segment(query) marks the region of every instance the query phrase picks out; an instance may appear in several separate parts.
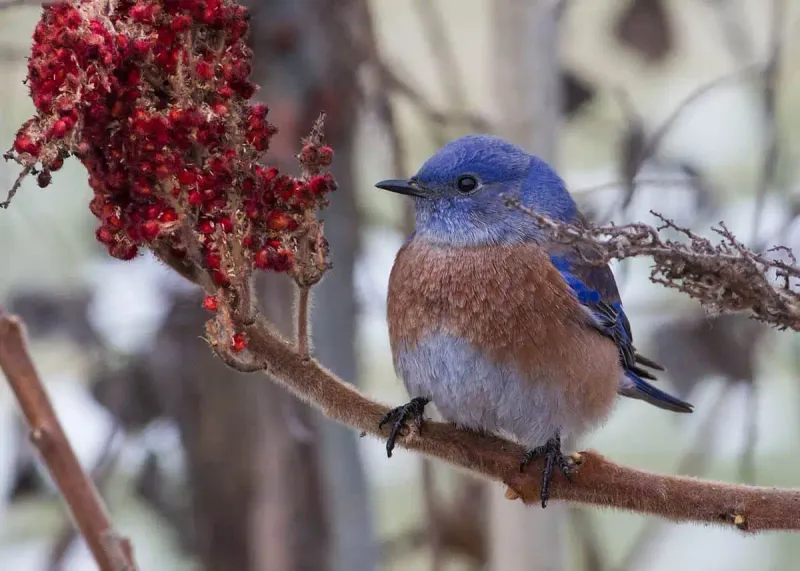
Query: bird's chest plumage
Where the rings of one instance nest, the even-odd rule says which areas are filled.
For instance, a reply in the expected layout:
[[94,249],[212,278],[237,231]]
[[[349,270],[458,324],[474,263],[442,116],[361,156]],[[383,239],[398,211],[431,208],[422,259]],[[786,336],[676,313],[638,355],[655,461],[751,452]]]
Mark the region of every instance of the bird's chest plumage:
[[[586,316],[543,251],[536,244],[448,248],[414,238],[399,251],[390,279],[388,307],[389,333],[396,367],[412,396],[430,397],[445,418],[470,427],[504,433],[530,444],[551,437],[553,430],[569,431],[571,424],[582,424],[581,419],[605,414],[613,401],[619,372],[615,348],[585,327]],[[587,379],[589,375],[599,376],[600,390],[596,387],[598,379]]]

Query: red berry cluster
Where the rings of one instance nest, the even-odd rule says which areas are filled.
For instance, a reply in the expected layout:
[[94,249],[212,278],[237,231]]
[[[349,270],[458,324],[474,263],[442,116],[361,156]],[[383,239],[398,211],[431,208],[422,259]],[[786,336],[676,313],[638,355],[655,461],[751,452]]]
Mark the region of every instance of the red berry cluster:
[[248,29],[247,9],[230,0],[73,0],[47,6],[36,28],[28,72],[28,85],[38,113],[19,130],[10,156],[29,169],[40,164],[39,184],[45,187],[68,155],[77,156],[87,168],[94,196],[89,209],[101,221],[95,235],[114,257],[131,260],[143,245],[178,259],[196,253],[197,261],[220,289],[247,278],[252,268],[294,271],[298,239],[336,185],[328,172],[333,152],[318,139],[307,143],[299,157],[305,174],[298,179],[259,164],[277,129],[267,121],[267,106],[248,103],[256,88],[249,80],[252,54],[244,42]]

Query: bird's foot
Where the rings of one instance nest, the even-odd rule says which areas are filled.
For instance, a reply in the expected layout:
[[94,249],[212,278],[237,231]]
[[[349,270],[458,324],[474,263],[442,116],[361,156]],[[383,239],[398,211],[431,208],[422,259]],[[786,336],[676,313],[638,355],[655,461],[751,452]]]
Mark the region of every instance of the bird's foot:
[[545,509],[549,499],[550,493],[550,487],[554,466],[557,466],[568,480],[572,477],[572,467],[564,455],[561,450],[561,441],[559,436],[555,436],[549,440],[543,445],[532,450],[527,451],[524,456],[520,465],[520,471],[523,472],[529,463],[535,459],[545,457],[545,465],[542,474],[542,480],[540,497],[542,506]]
[[410,420],[415,423],[417,430],[421,433],[424,420],[423,418],[424,408],[431,400],[423,397],[415,397],[407,404],[395,408],[388,412],[381,420],[378,427],[380,429],[385,425],[391,423],[392,427],[391,431],[386,443],[387,456],[392,458],[392,453],[397,439],[403,429]]

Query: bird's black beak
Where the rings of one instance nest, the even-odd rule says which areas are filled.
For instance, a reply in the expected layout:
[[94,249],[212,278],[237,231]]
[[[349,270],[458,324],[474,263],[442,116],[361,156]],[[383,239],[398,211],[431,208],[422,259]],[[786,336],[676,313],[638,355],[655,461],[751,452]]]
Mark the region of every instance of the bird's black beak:
[[375,184],[376,187],[382,189],[401,194],[419,197],[427,197],[428,195],[425,189],[413,180],[411,179],[392,179],[382,181]]

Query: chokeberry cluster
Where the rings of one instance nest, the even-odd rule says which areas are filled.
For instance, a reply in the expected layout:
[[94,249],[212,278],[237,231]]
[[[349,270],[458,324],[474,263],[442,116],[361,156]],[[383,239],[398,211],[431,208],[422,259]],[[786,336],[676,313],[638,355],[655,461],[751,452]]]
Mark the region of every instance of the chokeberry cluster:
[[276,129],[268,122],[266,105],[249,103],[257,88],[249,79],[252,55],[244,40],[249,28],[247,10],[231,0],[72,0],[46,6],[34,33],[27,81],[37,114],[22,126],[7,157],[38,173],[39,186],[47,186],[67,156],[75,156],[86,166],[94,195],[89,208],[99,221],[95,236],[116,259],[131,260],[143,246],[169,254],[174,260],[191,256],[219,289],[246,278],[254,268],[292,273],[297,270],[298,238],[316,230],[321,259],[328,253],[315,214],[336,184],[328,171],[333,151],[318,136],[309,138],[298,156],[304,171],[301,177],[288,176],[262,163]]

